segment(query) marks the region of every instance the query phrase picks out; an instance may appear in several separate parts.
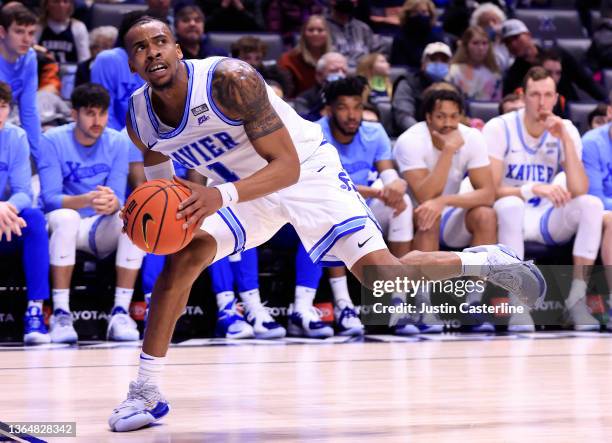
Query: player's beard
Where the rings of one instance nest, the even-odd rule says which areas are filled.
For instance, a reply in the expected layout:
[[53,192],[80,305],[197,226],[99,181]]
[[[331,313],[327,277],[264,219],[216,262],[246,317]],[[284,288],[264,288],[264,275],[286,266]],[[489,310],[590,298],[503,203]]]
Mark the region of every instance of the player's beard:
[[346,136],[354,136],[358,131],[361,124],[361,121],[359,121],[357,126],[355,130],[354,131],[350,131],[343,128],[343,127],[338,120],[335,115],[332,114],[331,117],[333,126],[343,135]]

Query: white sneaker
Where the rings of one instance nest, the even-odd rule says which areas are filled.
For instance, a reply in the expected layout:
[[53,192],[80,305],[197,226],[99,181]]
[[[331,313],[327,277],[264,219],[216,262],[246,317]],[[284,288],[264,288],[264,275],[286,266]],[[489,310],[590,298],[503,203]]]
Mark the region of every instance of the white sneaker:
[[364,326],[362,323],[353,307],[346,306],[342,309],[335,307],[334,310],[335,317],[338,330],[338,335],[343,336],[362,336],[364,333]]
[[584,299],[581,299],[568,309],[567,313],[569,322],[572,324],[575,331],[599,331],[601,326],[599,321],[592,315]]
[[276,339],[285,337],[287,331],[281,325],[277,323],[267,310],[264,304],[259,304],[251,309],[248,309],[246,304],[244,304],[245,308],[247,308],[245,317],[247,322],[252,326],[255,336],[255,338],[262,339]]
[[238,306],[237,301],[235,298],[222,309],[217,312],[217,321],[215,329],[215,337],[222,338],[241,339],[254,338],[255,334],[252,326],[246,322],[243,316],[238,312],[237,308]]
[[116,341],[135,341],[139,340],[140,336],[136,323],[122,307],[116,306],[112,310],[107,329],[107,340]]
[[421,333],[429,334],[430,333],[442,333],[444,329],[444,323],[436,313],[423,313],[420,318],[416,325]]
[[76,343],[78,339],[78,336],[74,328],[73,323],[72,314],[61,309],[56,309],[51,316],[49,321],[51,342],[56,343]]
[[533,319],[528,311],[524,309],[523,313],[516,313],[512,314],[509,320],[508,325],[508,332],[517,333],[528,333],[535,332],[535,325]]
[[127,397],[118,407],[113,410],[108,422],[111,429],[117,432],[123,432],[135,430],[148,425],[160,419],[168,413],[170,409],[168,402],[164,399],[155,385],[135,382],[131,382],[129,386],[129,391]]
[[321,311],[313,306],[310,306],[308,309],[300,310],[295,309],[293,304],[289,305],[288,315],[289,319],[288,324],[288,335],[312,338],[327,338],[333,336],[334,332],[332,327],[321,321]]
[[51,339],[50,335],[44,323],[44,316],[42,311],[36,306],[33,306],[28,308],[24,316],[24,338],[23,340],[25,345],[49,344]]
[[535,306],[543,300],[546,294],[547,286],[544,277],[532,261],[522,262],[509,247],[500,244],[496,245],[486,245],[473,247],[464,249],[463,252],[484,252],[488,253],[485,265],[489,267],[486,277],[491,282],[517,296],[520,301],[529,307]]

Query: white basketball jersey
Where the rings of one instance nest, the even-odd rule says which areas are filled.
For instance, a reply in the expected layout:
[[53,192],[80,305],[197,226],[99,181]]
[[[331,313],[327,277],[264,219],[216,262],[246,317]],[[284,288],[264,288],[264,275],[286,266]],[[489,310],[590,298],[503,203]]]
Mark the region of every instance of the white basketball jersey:
[[[202,60],[188,60],[184,61],[188,74],[188,94],[181,122],[177,128],[170,128],[164,125],[155,114],[151,102],[151,89],[147,83],[132,94],[129,111],[133,129],[144,145],[171,158],[189,169],[193,169],[217,183],[233,181],[247,177],[266,166],[268,162],[257,153],[247,136],[242,122],[231,119],[223,114],[213,101],[212,92],[212,81],[215,69],[223,57],[212,57]],[[323,142],[323,134],[319,125],[302,119],[288,104],[278,97],[270,87],[266,86],[270,103],[286,127],[296,148],[301,163],[309,157]]]
[[520,186],[527,183],[551,183],[560,169],[563,155],[561,141],[553,136],[546,130],[534,145],[529,145],[526,141],[523,119],[524,109],[499,116],[504,124],[506,140],[506,151],[504,157],[504,173],[502,182],[503,186]]

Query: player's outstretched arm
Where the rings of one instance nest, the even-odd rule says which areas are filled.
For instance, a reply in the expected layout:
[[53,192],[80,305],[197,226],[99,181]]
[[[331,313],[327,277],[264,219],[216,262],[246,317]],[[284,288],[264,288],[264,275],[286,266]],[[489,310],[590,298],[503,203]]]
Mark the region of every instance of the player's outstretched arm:
[[233,59],[227,59],[220,62],[216,69],[212,84],[212,93],[216,104],[229,118],[242,121],[247,135],[258,154],[268,161],[268,165],[251,176],[235,182],[240,201],[247,201],[267,195],[296,183],[299,177],[299,157],[288,131],[269,101],[265,83],[260,75],[247,63]]

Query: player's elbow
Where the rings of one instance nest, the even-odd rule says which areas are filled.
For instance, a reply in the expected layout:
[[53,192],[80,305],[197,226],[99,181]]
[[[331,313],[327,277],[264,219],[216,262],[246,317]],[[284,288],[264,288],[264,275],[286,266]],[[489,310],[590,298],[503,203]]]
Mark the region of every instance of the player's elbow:
[[300,167],[299,158],[296,157],[295,159],[288,159],[285,163],[283,171],[283,176],[286,182],[287,186],[290,186],[298,182],[300,175]]

